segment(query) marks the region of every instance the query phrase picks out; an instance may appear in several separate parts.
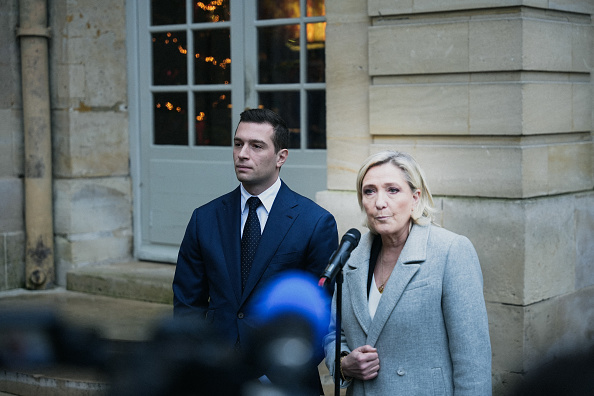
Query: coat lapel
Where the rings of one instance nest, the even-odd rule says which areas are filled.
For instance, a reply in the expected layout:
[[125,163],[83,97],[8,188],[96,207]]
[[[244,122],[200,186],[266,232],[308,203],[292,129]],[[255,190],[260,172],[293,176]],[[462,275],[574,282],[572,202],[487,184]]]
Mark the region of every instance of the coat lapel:
[[368,233],[363,236],[357,249],[353,252],[344,269],[345,283],[344,281],[343,305],[347,303],[346,297],[348,296],[355,316],[364,332],[368,334],[371,324],[371,318],[369,312],[367,298],[367,278],[369,267],[369,257],[374,236],[373,234]]
[[242,302],[246,300],[259,281],[292,225],[299,214],[298,208],[298,204],[295,199],[294,194],[283,182],[279,191],[275,199],[267,220],[263,233],[256,252],[250,273],[247,280],[242,298]]
[[367,341],[369,345],[374,346],[380,334],[410,281],[427,257],[427,244],[429,227],[414,225],[387,284],[384,292],[381,298],[369,331]]
[[240,212],[241,206],[240,200],[241,194],[239,187],[222,200],[222,210],[217,216],[219,223],[219,236],[223,246],[228,246],[223,251],[230,281],[238,302],[241,301],[241,289],[240,260],[241,241],[240,226],[241,214]]

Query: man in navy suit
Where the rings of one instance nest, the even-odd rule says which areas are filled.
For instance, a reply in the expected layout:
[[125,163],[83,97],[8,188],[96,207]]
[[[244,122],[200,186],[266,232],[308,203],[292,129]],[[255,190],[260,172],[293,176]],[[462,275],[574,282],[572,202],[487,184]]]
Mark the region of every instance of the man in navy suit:
[[[236,189],[194,210],[180,248],[173,285],[174,297],[174,316],[179,317],[187,315],[204,318],[214,329],[241,350],[248,350],[247,341],[254,330],[258,330],[257,320],[249,309],[255,294],[286,270],[302,270],[320,278],[338,244],[337,226],[333,216],[312,201],[292,191],[279,177],[280,170],[288,156],[289,132],[283,120],[275,113],[266,109],[253,109],[242,112],[234,137],[233,158],[236,175],[241,184]],[[241,241],[249,210],[247,202],[250,197],[258,197],[261,203],[256,210],[261,232],[251,267],[244,271],[245,278],[242,283]],[[310,379],[317,384],[314,394],[318,394],[319,377],[317,367],[311,367]]]

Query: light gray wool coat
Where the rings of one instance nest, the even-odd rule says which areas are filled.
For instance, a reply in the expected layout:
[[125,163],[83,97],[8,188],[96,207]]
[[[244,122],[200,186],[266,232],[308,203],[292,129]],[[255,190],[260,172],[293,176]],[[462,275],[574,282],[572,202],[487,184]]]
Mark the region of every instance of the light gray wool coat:
[[[342,312],[341,351],[350,351],[366,344],[377,348],[380,364],[379,376],[369,381],[353,380],[347,383],[341,380],[341,387],[348,386],[347,395],[382,395],[424,396],[428,395],[491,396],[491,350],[487,316],[484,299],[482,274],[475,248],[467,238],[433,225],[424,226],[414,225],[386,286],[372,321],[368,310],[367,285],[370,253],[374,237],[371,233],[365,234],[343,269],[344,273]],[[333,378],[335,370],[335,339],[336,291],[332,305],[332,320],[329,333],[325,340],[326,363]]]

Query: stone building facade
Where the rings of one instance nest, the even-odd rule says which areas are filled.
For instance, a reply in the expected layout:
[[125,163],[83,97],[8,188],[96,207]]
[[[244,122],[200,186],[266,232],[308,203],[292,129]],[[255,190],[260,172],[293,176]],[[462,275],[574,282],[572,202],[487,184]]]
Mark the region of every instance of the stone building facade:
[[327,1],[328,190],[319,194],[319,201],[335,213],[344,229],[359,221],[353,191],[358,167],[369,153],[388,148],[411,152],[425,169],[433,194],[438,197],[442,226],[469,237],[478,251],[483,271],[493,350],[494,394],[503,394],[527,372],[543,362],[593,342],[594,304],[594,214],[592,124],[593,109],[592,92],[593,50],[592,19],[594,4],[590,1],[415,1],[370,0],[365,1]]
[[[384,0],[326,0],[327,165],[327,190],[319,192],[316,199],[336,216],[341,234],[362,222],[355,194],[355,178],[360,164],[370,153],[388,148],[411,152],[423,166],[440,211],[440,224],[470,238],[478,252],[483,270],[493,350],[494,394],[504,394],[529,370],[574,348],[594,343],[594,149],[592,144],[594,43],[592,22],[594,3],[589,0],[482,0],[406,1]],[[51,0],[47,2],[51,36],[49,43],[49,82],[51,110],[54,258],[55,284],[65,286],[66,273],[78,267],[133,259],[133,174],[130,164],[136,157],[137,143],[130,139],[127,42],[127,1]],[[26,285],[25,158],[19,39],[14,32],[19,23],[19,0],[0,2],[0,88],[0,289],[22,288]]]

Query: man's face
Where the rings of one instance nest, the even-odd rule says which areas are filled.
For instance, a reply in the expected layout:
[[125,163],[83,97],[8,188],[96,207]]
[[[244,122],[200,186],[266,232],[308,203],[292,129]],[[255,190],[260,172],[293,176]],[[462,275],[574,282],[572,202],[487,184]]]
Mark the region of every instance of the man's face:
[[288,150],[282,149],[276,154],[272,138],[274,133],[272,125],[265,123],[261,124],[248,122],[240,122],[235,133],[233,155],[236,177],[243,184],[244,188],[253,195],[257,195],[269,188],[277,179],[280,171],[280,167],[284,164],[288,155]]

